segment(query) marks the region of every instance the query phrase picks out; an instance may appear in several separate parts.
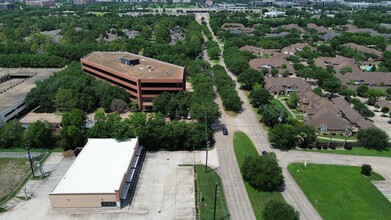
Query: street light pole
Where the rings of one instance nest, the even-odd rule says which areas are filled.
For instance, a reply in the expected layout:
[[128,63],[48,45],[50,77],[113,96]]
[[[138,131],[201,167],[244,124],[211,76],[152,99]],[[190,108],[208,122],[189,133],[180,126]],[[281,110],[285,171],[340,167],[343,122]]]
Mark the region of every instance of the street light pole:
[[29,146],[26,146],[26,149],[28,153],[28,155],[27,155],[29,159],[31,169],[33,177],[34,179],[35,177],[33,166],[32,159]]
[[205,168],[205,172],[207,172],[208,156],[208,150],[209,146],[208,141],[207,126],[207,113],[205,110],[205,133],[206,137],[205,135],[206,140],[205,138],[206,144],[206,159]]
[[217,202],[218,190],[218,185],[216,181],[215,185],[215,189],[214,204],[214,216],[213,220],[217,219],[216,218],[216,206]]

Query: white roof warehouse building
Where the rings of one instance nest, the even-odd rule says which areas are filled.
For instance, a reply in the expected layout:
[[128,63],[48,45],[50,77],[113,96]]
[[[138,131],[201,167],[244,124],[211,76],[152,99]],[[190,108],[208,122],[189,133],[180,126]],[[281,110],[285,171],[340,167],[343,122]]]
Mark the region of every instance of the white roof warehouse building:
[[119,142],[114,139],[89,139],[86,145],[53,191],[49,196],[53,208],[89,208],[112,207],[120,208],[123,201],[129,197],[130,191],[132,191],[136,184],[139,167],[142,161],[142,147],[139,145],[137,137],[128,141]]

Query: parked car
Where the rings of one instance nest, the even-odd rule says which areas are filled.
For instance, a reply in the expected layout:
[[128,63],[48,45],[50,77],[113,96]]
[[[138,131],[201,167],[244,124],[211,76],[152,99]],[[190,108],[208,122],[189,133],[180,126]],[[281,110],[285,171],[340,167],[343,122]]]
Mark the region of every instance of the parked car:
[[228,131],[226,127],[223,127],[222,130],[223,131],[223,135],[228,135]]
[[187,117],[188,120],[191,120],[192,118],[190,114],[190,112]]
[[267,154],[268,156],[268,152],[266,151],[262,151],[262,155],[266,156]]

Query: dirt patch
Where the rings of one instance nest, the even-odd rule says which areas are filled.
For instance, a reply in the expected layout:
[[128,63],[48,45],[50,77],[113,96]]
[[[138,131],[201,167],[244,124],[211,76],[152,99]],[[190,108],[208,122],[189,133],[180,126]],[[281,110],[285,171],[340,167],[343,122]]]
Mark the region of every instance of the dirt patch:
[[63,157],[66,158],[70,158],[75,156],[74,151],[73,150],[70,150],[63,152]]
[[186,82],[186,91],[193,92],[194,92],[193,86],[192,83],[188,82]]
[[6,196],[14,190],[17,186],[24,178],[28,173],[29,171],[29,163],[27,159],[23,158],[0,158],[0,199]]

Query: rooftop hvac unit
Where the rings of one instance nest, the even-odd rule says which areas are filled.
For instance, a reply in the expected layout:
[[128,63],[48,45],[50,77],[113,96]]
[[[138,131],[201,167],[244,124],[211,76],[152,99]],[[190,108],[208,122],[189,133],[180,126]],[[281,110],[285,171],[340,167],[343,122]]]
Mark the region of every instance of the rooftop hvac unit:
[[140,64],[140,60],[138,59],[128,59],[121,57],[120,60],[121,63],[127,65],[127,66],[131,66]]

